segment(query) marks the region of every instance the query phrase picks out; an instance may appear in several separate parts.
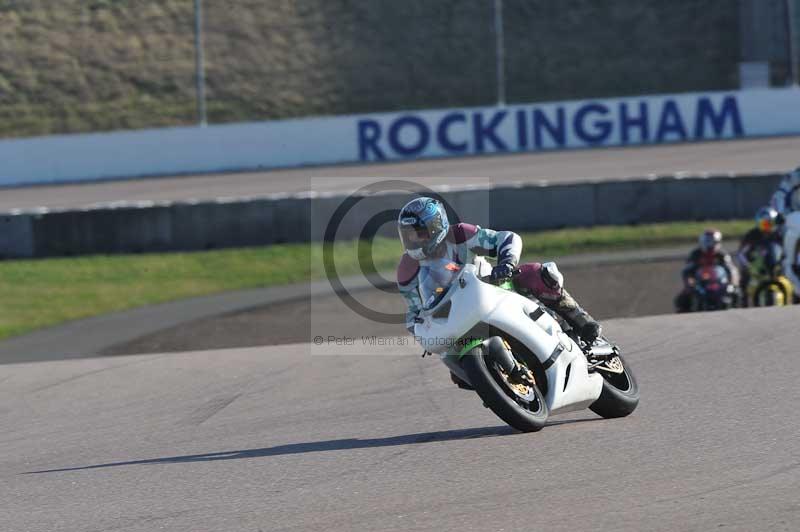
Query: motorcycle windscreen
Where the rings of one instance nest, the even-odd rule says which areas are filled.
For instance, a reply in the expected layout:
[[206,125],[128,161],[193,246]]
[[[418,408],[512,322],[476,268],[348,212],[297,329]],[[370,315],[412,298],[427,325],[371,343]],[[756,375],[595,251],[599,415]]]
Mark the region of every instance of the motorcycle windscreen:
[[461,266],[457,264],[447,257],[429,261],[420,268],[419,278],[420,282],[419,287],[420,293],[423,303],[424,309],[429,309],[435,306],[447,293],[461,270]]
[[727,272],[724,267],[718,265],[714,266],[707,266],[700,268],[696,275],[697,281],[702,285],[711,290],[717,290],[728,285],[729,281]]

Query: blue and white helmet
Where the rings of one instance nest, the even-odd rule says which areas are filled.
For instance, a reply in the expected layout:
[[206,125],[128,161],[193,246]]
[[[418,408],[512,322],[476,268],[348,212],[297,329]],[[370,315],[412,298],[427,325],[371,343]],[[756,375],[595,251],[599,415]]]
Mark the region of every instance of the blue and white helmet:
[[777,211],[770,206],[765,206],[758,210],[755,216],[757,227],[762,233],[767,234],[775,233],[779,224],[779,215]]
[[401,241],[407,254],[415,260],[421,260],[432,255],[434,251],[445,239],[449,230],[449,223],[445,209],[442,203],[432,198],[420,197],[409,202],[401,209],[398,220],[398,230]]

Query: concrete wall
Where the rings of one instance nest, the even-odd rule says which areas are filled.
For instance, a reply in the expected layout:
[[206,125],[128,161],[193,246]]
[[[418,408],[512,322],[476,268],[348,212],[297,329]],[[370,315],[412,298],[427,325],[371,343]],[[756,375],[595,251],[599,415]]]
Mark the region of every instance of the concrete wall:
[[[210,249],[322,240],[333,216],[345,200],[345,196],[289,197],[257,198],[236,201],[182,202],[137,206],[122,206],[73,211],[0,213],[0,258],[14,258]],[[449,190],[441,194],[460,219],[492,227],[526,231],[556,228],[688,220],[744,218],[752,216],[757,209],[768,201],[781,176],[777,175],[683,177],[670,177],[642,180],[591,182],[570,185],[503,187],[474,190]],[[368,222],[373,219],[379,235],[396,235],[393,223],[398,208],[411,197],[411,192],[382,194],[366,197],[344,216],[335,235],[338,240],[360,238]]]
[[448,109],[265,122],[82,135],[70,135],[0,141],[0,185],[85,181],[118,178],[341,163],[412,160],[420,158],[470,156],[492,153],[526,153],[553,149],[642,145],[780,135],[800,134],[800,88],[667,95],[496,107]]

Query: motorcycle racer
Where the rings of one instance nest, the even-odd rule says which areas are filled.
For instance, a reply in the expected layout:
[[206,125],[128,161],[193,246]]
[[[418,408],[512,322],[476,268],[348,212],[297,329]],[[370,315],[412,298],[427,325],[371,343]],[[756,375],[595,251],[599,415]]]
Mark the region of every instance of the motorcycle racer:
[[703,266],[722,266],[726,271],[730,280],[732,289],[738,292],[738,288],[740,284],[738,271],[731,257],[722,247],[722,235],[720,231],[715,229],[707,229],[700,235],[698,247],[692,250],[683,269],[681,274],[684,284],[684,288],[675,299],[676,312],[688,312],[691,308],[696,272]]
[[784,262],[784,272],[795,287],[795,301],[800,300],[800,261],[800,218],[800,166],[798,168],[784,176],[771,200],[771,205],[781,216],[786,223],[783,232]]
[[593,343],[601,333],[601,327],[575,300],[564,288],[564,280],[555,263],[527,263],[518,266],[522,249],[522,240],[516,233],[509,231],[498,231],[462,222],[451,226],[442,203],[432,198],[420,197],[409,202],[401,209],[398,220],[398,230],[404,251],[397,269],[397,285],[407,304],[406,328],[413,333],[415,321],[423,306],[419,288],[419,275],[422,268],[429,268],[439,259],[446,257],[458,265],[470,264],[476,256],[494,257],[498,260],[491,273],[492,278],[497,280],[510,278],[518,267],[518,274],[513,279],[516,290],[524,295],[532,295],[553,310],[576,330],[581,339],[589,344]]
[[760,248],[774,244],[782,245],[780,226],[781,216],[772,206],[765,206],[758,210],[755,216],[756,226],[745,234],[740,244],[736,257],[740,267],[740,289],[742,296],[742,306],[748,307],[747,287],[751,277],[750,273],[751,265],[754,255]]
[[778,188],[773,195],[770,202],[770,206],[775,209],[778,213],[784,217],[793,212],[800,210],[800,166],[784,176],[780,183]]

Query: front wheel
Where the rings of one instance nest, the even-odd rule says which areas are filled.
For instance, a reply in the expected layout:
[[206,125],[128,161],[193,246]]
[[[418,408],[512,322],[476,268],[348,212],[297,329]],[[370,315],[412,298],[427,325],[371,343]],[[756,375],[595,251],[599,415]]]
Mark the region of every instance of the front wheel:
[[481,397],[485,406],[491,409],[495,414],[512,427],[523,432],[532,432],[541,430],[545,425],[549,412],[542,394],[537,385],[520,384],[509,381],[509,377],[500,364],[491,358],[490,354],[485,354],[485,347],[478,346],[462,358],[461,364],[477,394]]
[[603,377],[603,387],[600,397],[589,407],[592,411],[604,418],[615,418],[627,416],[634,411],[638,404],[640,398],[638,385],[632,372],[621,355],[616,356],[594,370]]
[[756,289],[753,299],[755,307],[760,307],[781,306],[789,304],[791,300],[791,293],[777,282],[765,282]]

